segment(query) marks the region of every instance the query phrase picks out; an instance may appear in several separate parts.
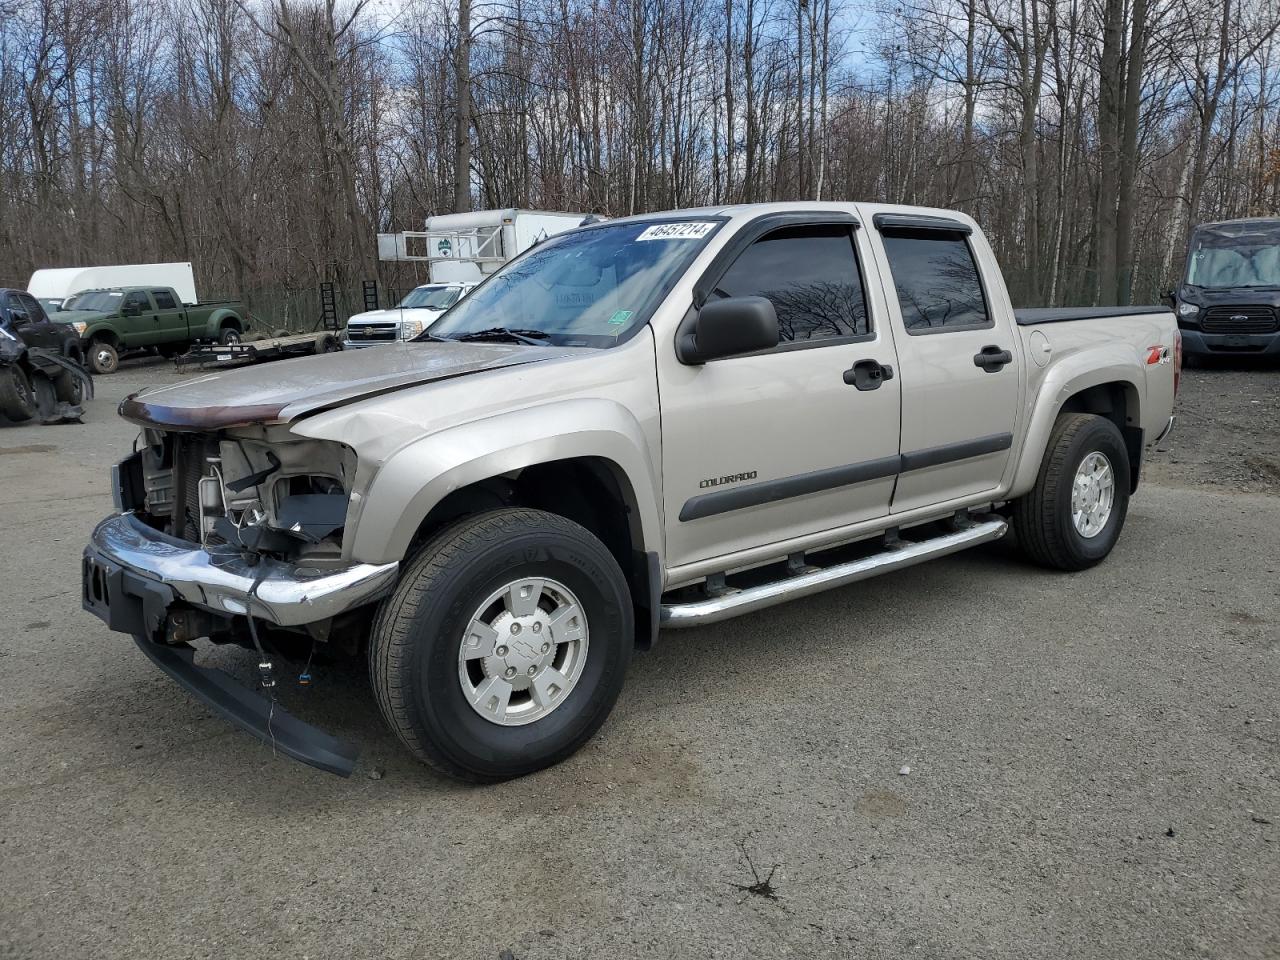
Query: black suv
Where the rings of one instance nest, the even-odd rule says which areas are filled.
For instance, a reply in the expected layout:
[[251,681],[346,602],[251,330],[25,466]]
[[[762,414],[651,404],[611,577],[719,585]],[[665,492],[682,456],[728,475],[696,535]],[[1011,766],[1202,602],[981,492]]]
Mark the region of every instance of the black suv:
[[57,404],[79,405],[84,400],[87,375],[82,371],[83,356],[78,335],[70,325],[51,321],[40,303],[26,291],[0,288],[0,414],[15,422],[29,420],[43,409],[40,395],[47,379]]

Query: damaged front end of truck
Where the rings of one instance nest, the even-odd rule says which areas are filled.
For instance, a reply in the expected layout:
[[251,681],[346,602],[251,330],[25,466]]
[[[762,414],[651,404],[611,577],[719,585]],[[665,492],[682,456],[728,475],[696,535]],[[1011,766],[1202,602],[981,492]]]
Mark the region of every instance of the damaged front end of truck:
[[[280,409],[206,409],[177,418],[136,398],[122,404],[121,414],[143,426],[134,451],[112,472],[117,514],[97,525],[84,556],[83,605],[115,630],[129,633],[154,663],[216,711],[290,756],[342,776],[351,774],[356,749],[287,714],[274,700],[276,660],[307,658],[319,643],[353,649],[367,629],[374,603],[394,585],[398,564],[353,563],[342,549],[357,465],[355,452],[339,443],[296,437],[278,420]],[[224,673],[195,663],[193,640],[244,646],[257,651],[265,697],[238,684]]]

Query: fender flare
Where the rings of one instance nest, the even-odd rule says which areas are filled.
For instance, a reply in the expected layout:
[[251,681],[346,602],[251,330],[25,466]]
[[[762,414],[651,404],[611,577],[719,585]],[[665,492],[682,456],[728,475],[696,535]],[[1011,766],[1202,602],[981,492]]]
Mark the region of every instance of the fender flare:
[[238,312],[230,308],[219,308],[210,313],[205,326],[205,336],[217,339],[226,320],[233,320],[238,329],[243,333],[244,323],[242,318]]
[[115,317],[102,320],[90,322],[87,326],[85,332],[81,337],[81,345],[84,349],[96,339],[102,339],[116,346],[124,344],[124,338],[113,324]]
[[1145,399],[1144,378],[1135,375],[1139,361],[1127,346],[1107,345],[1083,350],[1060,360],[1051,367],[1032,402],[1032,411],[1008,498],[1013,499],[1030,491],[1035,485],[1054,424],[1064,406],[1070,398],[1092,387],[1115,383],[1125,388],[1131,408],[1126,410],[1129,424],[1141,426],[1141,406]]
[[644,429],[628,409],[610,400],[585,398],[554,402],[460,425],[420,438],[395,451],[376,470],[366,490],[354,492],[347,523],[355,526],[350,556],[364,562],[402,561],[418,529],[433,507],[451,492],[489,478],[508,474],[536,464],[579,458],[603,461],[613,472],[625,499],[637,550],[662,554],[662,529],[658,482]]

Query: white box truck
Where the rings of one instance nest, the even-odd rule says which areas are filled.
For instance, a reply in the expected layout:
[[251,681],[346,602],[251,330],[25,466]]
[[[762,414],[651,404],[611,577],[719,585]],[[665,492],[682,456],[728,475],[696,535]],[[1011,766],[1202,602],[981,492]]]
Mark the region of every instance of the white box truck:
[[510,208],[427,217],[424,230],[378,235],[379,258],[383,260],[427,262],[430,282],[479,281],[505,263],[543,239],[578,227],[591,216],[583,213],[534,211]]
[[398,306],[361,313],[348,318],[344,345],[349,348],[410,339],[420,334],[469,290],[508,261],[543,240],[597,219],[582,213],[534,211],[510,208],[428,217],[425,230],[378,235],[379,259],[386,261],[426,262],[430,282],[412,290]]
[[198,303],[192,266],[190,262],[162,263],[37,269],[30,278],[27,291],[44,305],[49,313],[58,308],[63,301],[77,293],[87,290],[145,286],[167,287],[175,290],[186,305]]

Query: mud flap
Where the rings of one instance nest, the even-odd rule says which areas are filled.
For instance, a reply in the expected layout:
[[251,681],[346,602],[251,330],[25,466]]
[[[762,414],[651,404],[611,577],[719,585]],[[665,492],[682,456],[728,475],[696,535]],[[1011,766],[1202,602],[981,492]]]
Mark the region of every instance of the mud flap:
[[188,645],[162,645],[135,634],[134,639],[141,650],[159,668],[199,700],[225,719],[271,746],[274,750],[322,770],[347,778],[353,771],[358,755],[358,748],[294,717],[278,705],[250,690],[221,670],[199,666],[194,661],[194,648]]

